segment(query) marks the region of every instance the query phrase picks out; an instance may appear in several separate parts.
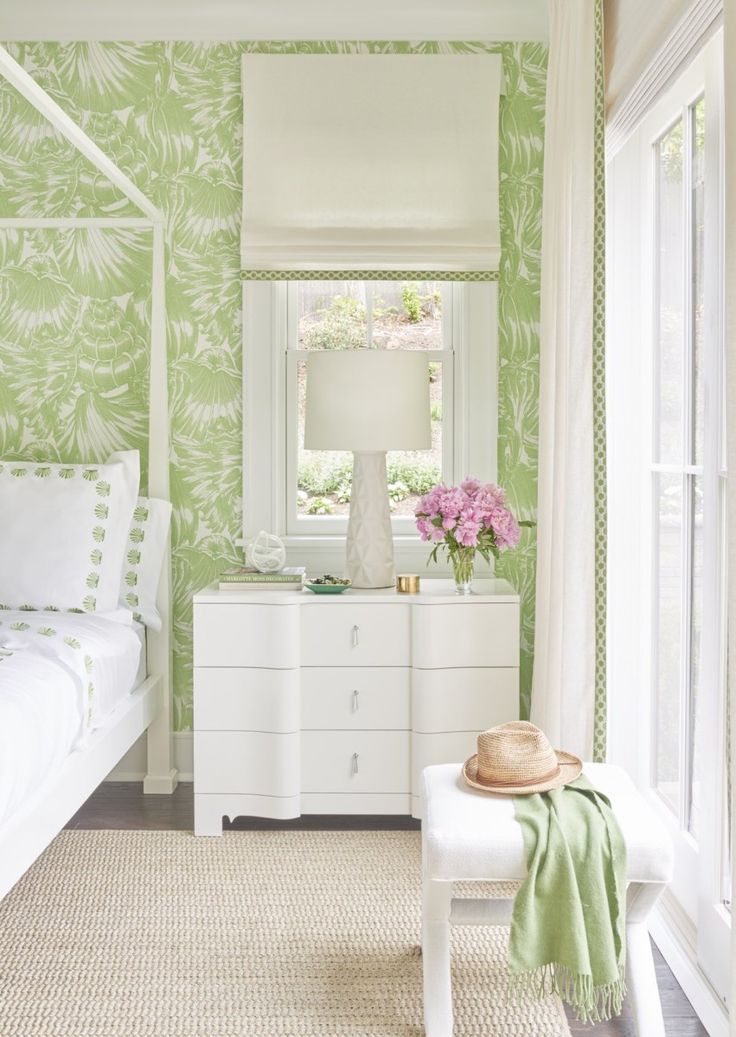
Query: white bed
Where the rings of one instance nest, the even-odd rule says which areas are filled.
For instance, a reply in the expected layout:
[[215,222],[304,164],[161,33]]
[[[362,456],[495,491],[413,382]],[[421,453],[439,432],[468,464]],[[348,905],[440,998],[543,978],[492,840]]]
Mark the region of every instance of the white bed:
[[60,613],[6,611],[0,612],[0,828],[23,803],[30,804],[48,782],[52,782],[67,757],[74,751],[83,752],[94,731],[102,727],[136,686],[145,680],[145,629],[131,621],[130,612],[121,621],[97,616]]
[[[176,774],[171,765],[168,680],[169,641],[167,632],[152,633],[130,620],[125,624],[98,616],[58,613],[4,612],[0,612],[0,887],[0,900],[143,733],[148,736],[148,772],[143,788],[146,793],[171,793],[176,785]],[[94,684],[94,708],[90,713],[89,680]],[[160,594],[168,596],[168,577]],[[38,631],[51,628],[56,634]],[[24,629],[11,629],[20,622]]]
[[[149,739],[149,773],[152,760],[151,741],[161,744],[168,733],[156,734],[154,728],[164,720],[168,729],[168,713],[161,676],[149,677],[122,700],[101,726],[92,732],[84,746],[72,751],[10,815],[0,827],[0,900],[6,894],[139,737],[147,730]],[[175,772],[169,770],[166,774],[150,775],[143,787],[146,792],[171,792],[176,784]]]

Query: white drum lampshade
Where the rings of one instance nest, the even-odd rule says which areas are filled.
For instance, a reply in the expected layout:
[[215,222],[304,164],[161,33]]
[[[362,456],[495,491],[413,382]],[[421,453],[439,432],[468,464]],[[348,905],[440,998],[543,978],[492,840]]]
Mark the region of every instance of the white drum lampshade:
[[394,581],[393,544],[386,474],[385,454],[387,450],[423,450],[431,448],[431,432],[428,360],[422,352],[362,349],[313,352],[308,356],[304,448],[320,450],[352,450],[354,454],[353,475],[347,545],[347,573],[355,586],[364,588],[393,586]]

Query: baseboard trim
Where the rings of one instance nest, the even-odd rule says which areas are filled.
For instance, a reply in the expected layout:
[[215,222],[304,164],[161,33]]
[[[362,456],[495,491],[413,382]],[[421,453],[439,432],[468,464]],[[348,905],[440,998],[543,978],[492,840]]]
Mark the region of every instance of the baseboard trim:
[[[136,782],[143,781],[146,776],[146,736],[144,735],[135,744],[107,777],[105,781],[126,782]],[[178,775],[178,782],[191,782],[193,778],[193,735],[191,731],[174,733],[173,738],[174,759],[173,763]]]
[[727,1011],[697,963],[693,946],[683,929],[678,923],[675,912],[664,897],[650,917],[650,934],[694,1009],[710,1037],[729,1037],[729,1020]]

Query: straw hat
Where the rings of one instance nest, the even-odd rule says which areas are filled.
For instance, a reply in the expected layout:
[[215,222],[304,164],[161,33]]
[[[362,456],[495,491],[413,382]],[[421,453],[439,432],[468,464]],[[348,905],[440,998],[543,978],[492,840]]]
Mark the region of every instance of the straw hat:
[[576,756],[553,748],[545,734],[533,724],[523,721],[515,721],[491,728],[479,734],[477,740],[478,752],[467,760],[462,768],[465,780],[472,788],[512,795],[549,791],[573,781],[582,771],[582,762]]

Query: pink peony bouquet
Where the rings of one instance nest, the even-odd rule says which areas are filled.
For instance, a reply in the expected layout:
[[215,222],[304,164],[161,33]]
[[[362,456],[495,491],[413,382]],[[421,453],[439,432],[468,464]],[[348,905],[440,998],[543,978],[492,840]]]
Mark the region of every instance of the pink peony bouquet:
[[[439,548],[444,547],[449,554],[458,584],[468,583],[472,576],[474,554],[478,552],[489,563],[491,555],[498,559],[500,551],[517,546],[520,538],[520,524],[506,503],[504,490],[493,484],[481,484],[479,480],[468,477],[458,486],[449,487],[443,484],[436,486],[420,500],[415,510],[417,528],[423,540],[434,545],[429,561],[436,561]],[[523,521],[521,525],[532,525]]]

